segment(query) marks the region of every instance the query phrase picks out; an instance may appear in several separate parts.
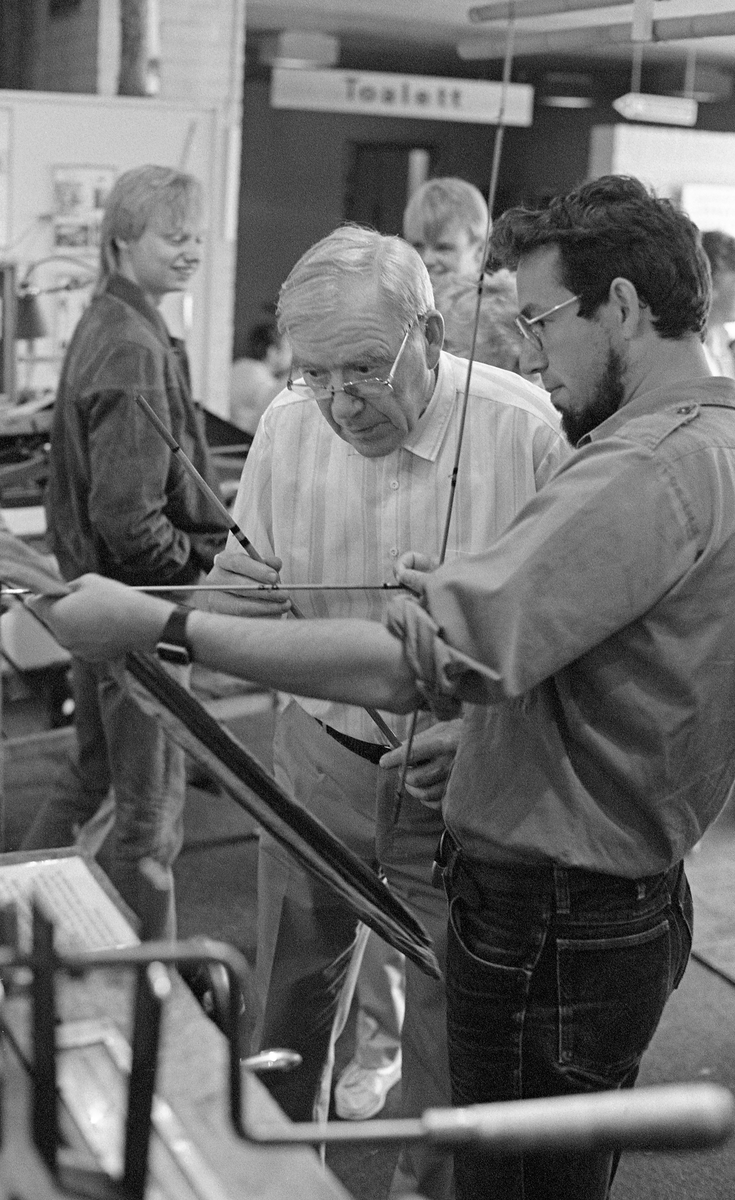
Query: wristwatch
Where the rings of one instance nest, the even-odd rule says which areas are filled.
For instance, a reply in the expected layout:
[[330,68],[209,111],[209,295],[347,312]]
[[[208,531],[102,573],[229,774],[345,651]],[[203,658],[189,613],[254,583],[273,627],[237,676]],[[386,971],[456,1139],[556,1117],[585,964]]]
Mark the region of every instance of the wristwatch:
[[186,635],[186,623],[191,609],[178,605],[171,613],[166,622],[156,646],[157,656],[164,662],[179,665],[189,665],[192,660],[191,647]]

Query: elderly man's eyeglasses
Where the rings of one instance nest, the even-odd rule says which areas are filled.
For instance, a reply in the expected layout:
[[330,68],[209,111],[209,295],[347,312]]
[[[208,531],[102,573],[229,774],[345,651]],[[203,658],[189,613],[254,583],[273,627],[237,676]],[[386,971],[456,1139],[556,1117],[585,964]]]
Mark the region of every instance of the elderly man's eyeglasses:
[[528,318],[521,314],[515,318],[515,324],[525,339],[533,344],[536,349],[543,350],[543,342],[540,329],[536,328],[537,324],[562,309],[581,299],[581,295],[575,295],[532,318]]
[[386,377],[380,377],[370,374],[367,368],[365,376],[360,375],[358,370],[352,378],[343,378],[340,388],[333,386],[330,380],[331,371],[308,368],[303,369],[303,380],[296,382],[289,378],[286,386],[294,394],[308,399],[331,400],[338,390],[368,402],[379,401],[393,392],[393,383],[398,366],[412,330],[423,318],[417,315],[406,329],[395,359]]

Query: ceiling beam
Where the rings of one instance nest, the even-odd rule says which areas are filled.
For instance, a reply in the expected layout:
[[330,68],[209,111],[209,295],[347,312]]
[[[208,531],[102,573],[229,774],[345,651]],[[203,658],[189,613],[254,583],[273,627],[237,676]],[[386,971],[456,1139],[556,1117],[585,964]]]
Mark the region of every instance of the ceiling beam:
[[498,0],[500,1],[473,7],[468,10],[468,17],[471,23],[483,23],[491,21],[507,21],[514,18],[536,17],[554,13],[560,13],[629,4],[631,0]]
[[[565,22],[553,13],[547,21],[518,19],[515,24],[516,54],[564,53],[570,51],[596,49],[632,43],[633,6],[613,8],[606,4],[604,8],[592,9],[565,14],[571,19]],[[652,43],[735,35],[735,10],[725,11],[683,16],[672,16],[654,20],[652,24]],[[503,57],[506,37],[505,28],[501,23],[496,31],[480,36],[461,40],[457,46],[458,55],[467,61]]]

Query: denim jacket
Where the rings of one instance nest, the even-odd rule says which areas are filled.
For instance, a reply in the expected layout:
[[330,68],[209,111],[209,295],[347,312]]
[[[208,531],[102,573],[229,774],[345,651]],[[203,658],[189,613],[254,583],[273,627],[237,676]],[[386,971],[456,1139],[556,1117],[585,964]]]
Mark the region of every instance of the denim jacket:
[[51,547],[67,580],[91,570],[131,584],[191,583],[212,565],[214,554],[225,545],[226,527],[222,517],[201,492],[135,401],[136,392],[143,395],[193,464],[216,491],[217,482],[206,445],[201,418],[192,399],[188,364],[183,344],[170,336],[162,319],[137,286],[121,276],[113,276],[81,317],[66,353],[55,404],[51,434],[50,474],[46,497],[46,511]]
[[449,562],[426,578],[426,610],[411,597],[397,597],[389,611],[389,628],[404,640],[407,655],[427,689],[468,701],[458,752],[443,804],[446,826],[469,857],[492,863],[551,862],[634,879],[668,870],[689,851],[724,805],[735,779],[735,532],[735,382],[705,375],[635,396],[592,431],[487,552]]

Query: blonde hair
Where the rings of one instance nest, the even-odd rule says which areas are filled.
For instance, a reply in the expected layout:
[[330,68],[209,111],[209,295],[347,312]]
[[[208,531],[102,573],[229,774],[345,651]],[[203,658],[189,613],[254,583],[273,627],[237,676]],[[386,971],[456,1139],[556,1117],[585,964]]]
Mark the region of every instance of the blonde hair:
[[108,278],[118,270],[119,264],[117,240],[137,241],[149,226],[154,215],[162,211],[172,218],[175,225],[182,224],[191,213],[200,214],[203,204],[202,184],[195,177],[167,167],[152,165],[147,165],[129,170],[118,177],[106,200],[101,227],[99,271],[96,290],[101,291]]
[[467,231],[473,241],[484,242],[487,236],[488,220],[488,207],[483,195],[476,186],[458,177],[442,177],[426,181],[413,193],[404,211],[403,223],[404,237],[410,241],[430,240],[434,242],[450,223],[455,223]]

